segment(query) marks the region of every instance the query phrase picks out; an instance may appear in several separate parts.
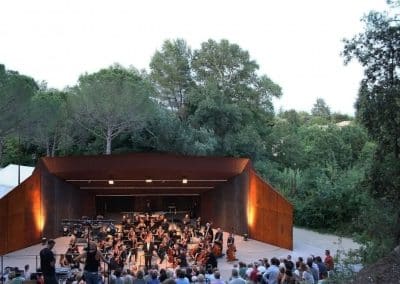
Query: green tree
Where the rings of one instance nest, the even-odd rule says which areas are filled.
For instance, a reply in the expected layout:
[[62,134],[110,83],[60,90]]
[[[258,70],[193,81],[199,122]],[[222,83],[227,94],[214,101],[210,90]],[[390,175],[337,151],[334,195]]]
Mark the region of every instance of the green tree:
[[46,156],[54,157],[62,142],[69,140],[68,132],[70,131],[69,118],[66,105],[66,93],[53,89],[42,88],[41,90],[36,93],[31,102],[31,127],[26,132],[27,139],[31,141],[34,144],[45,149]]
[[223,155],[246,156],[257,159],[266,155],[268,135],[273,121],[273,109],[272,98],[281,96],[281,88],[266,76],[256,74],[259,68],[256,62],[250,59],[249,53],[243,50],[237,45],[225,40],[219,42],[210,39],[202,44],[200,49],[194,51],[192,66],[196,86],[190,94],[188,107],[189,121],[195,127],[202,126],[212,131],[216,136],[218,140],[217,152]]
[[164,105],[176,112],[181,119],[185,119],[186,115],[187,97],[194,84],[192,77],[190,64],[191,56],[191,51],[186,42],[182,39],[178,39],[173,41],[167,40],[164,43],[160,51],[156,51],[152,58],[150,64],[151,74],[151,79],[155,82],[157,89],[159,98]]
[[331,112],[329,107],[326,103],[324,99],[320,98],[317,98],[316,102],[311,110],[311,114],[316,117],[319,117],[324,119],[327,121],[331,120],[330,119]]
[[396,18],[390,17],[385,13],[371,12],[363,20],[365,24],[365,31],[350,39],[344,40],[345,44],[343,54],[346,64],[353,59],[358,60],[364,68],[364,76],[356,103],[357,117],[360,121],[368,130],[370,134],[385,150],[394,153],[396,158],[400,159],[400,82],[399,78],[400,58],[400,26],[399,22]]
[[150,98],[153,90],[147,80],[134,69],[127,69],[117,64],[106,69],[103,69],[95,73],[82,75],[79,79],[78,85],[72,89],[72,93],[69,97],[72,116],[77,123],[92,134],[106,142],[105,153],[111,155],[113,139],[122,133],[134,130],[142,127],[151,108],[152,104]]
[[247,102],[263,109],[269,112],[273,111],[272,97],[281,97],[281,88],[265,75],[260,76],[256,73],[259,68],[258,64],[253,60],[251,60],[248,52],[243,50],[236,44],[232,44],[227,40],[221,40],[219,43],[211,39],[206,42],[202,43],[200,49],[195,51],[193,56],[192,65],[195,75],[196,82],[201,86],[213,84],[232,102]]
[[8,135],[13,134],[19,135],[26,127],[29,123],[28,108],[30,99],[38,88],[36,82],[31,78],[27,76],[21,75],[17,71],[6,70],[4,65],[0,65],[0,165],[2,160],[3,146],[4,140]]
[[[400,212],[397,205],[400,200],[400,82],[400,22],[396,16],[392,17],[387,13],[371,12],[363,18],[365,25],[364,31],[350,39],[344,40],[344,49],[342,54],[346,64],[354,59],[358,60],[364,68],[364,77],[361,84],[356,103],[356,117],[366,128],[369,134],[377,143],[374,160],[362,184],[362,188],[372,194],[373,199],[364,206],[369,210],[361,215],[358,221],[361,225],[361,235],[364,235],[363,242],[368,249],[363,257],[370,260],[376,259],[381,255],[400,243]],[[382,216],[376,219],[372,216],[377,213]],[[392,5],[396,6],[395,1],[390,1]]]
[[171,110],[159,108],[148,121],[142,131],[132,134],[133,146],[135,150],[151,152],[165,152],[188,155],[198,155],[202,156],[209,155],[213,155],[217,145],[217,141],[213,132],[203,127],[197,128],[192,127],[189,123],[180,120]]
[[299,122],[298,117],[294,112],[287,112],[288,119],[284,119],[276,118],[273,126],[271,134],[272,146],[272,155],[271,159],[279,164],[278,169],[282,170],[286,168],[296,169],[305,167],[304,146],[301,140],[301,137],[298,132],[299,126],[297,126]]

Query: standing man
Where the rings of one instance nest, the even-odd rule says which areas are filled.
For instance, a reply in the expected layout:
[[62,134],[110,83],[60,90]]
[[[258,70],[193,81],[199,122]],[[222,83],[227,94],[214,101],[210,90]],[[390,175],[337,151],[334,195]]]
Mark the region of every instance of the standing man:
[[57,284],[58,282],[56,278],[55,267],[55,262],[56,262],[53,251],[51,250],[54,248],[55,242],[54,240],[50,239],[47,242],[47,246],[40,251],[40,263],[42,272],[44,279],[44,283],[47,284]]
[[144,254],[145,258],[145,265],[147,269],[150,269],[151,267],[151,260],[153,255],[154,249],[154,244],[155,243],[151,242],[151,235],[149,234],[146,238],[146,242],[143,247]]
[[97,248],[97,244],[95,242],[91,241],[90,241],[86,250],[75,258],[74,261],[79,261],[79,262],[83,259],[85,259],[84,273],[85,281],[88,284],[98,284],[100,279],[99,270],[100,264],[100,260],[108,264],[110,263],[108,262]]
[[221,249],[222,252],[223,246],[223,232],[220,227],[219,229],[218,227],[216,234],[215,233],[214,243],[218,243],[220,245]]
[[205,240],[209,240],[211,243],[214,238],[214,235],[213,230],[211,226],[211,223],[207,222],[204,231],[204,236]]
[[329,274],[333,272],[334,268],[334,260],[330,253],[330,250],[326,249],[328,250],[325,250],[325,256],[324,263],[326,267],[328,272],[328,277],[329,275]]

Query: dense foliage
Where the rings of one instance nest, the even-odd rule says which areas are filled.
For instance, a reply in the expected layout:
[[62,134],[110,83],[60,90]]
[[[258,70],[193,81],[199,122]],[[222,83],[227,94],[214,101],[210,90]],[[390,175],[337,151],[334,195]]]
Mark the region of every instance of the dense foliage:
[[365,24],[365,31],[345,41],[343,54],[346,63],[354,59],[359,61],[364,68],[364,74],[356,104],[357,118],[361,124],[365,126],[369,135],[373,138],[377,145],[373,155],[374,162],[369,168],[365,178],[360,186],[362,190],[372,194],[373,198],[367,209],[356,219],[362,230],[362,238],[367,248],[364,252],[364,259],[371,260],[384,254],[400,243],[400,210],[398,205],[400,201],[400,58],[400,20],[396,14],[400,1],[389,1],[392,5],[392,16],[388,13],[371,12],[363,20]]
[[[45,84],[37,85],[34,80],[0,65],[0,125],[0,164],[19,163],[34,165],[40,156],[103,154],[134,152],[166,152],[179,154],[250,157],[257,171],[294,204],[296,225],[354,235],[376,254],[378,248],[391,248],[400,225],[390,222],[392,214],[399,214],[392,199],[398,200],[399,186],[398,125],[398,92],[397,73],[387,77],[379,64],[368,64],[367,49],[358,50],[364,39],[362,35],[346,42],[344,55],[347,61],[354,57],[366,61],[364,65],[372,70],[366,73],[357,103],[357,120],[341,113],[333,113],[323,99],[318,98],[310,113],[291,110],[274,112],[272,98],[281,96],[281,87],[266,76],[258,73],[259,67],[246,51],[226,40],[203,42],[199,50],[192,50],[184,40],[166,41],[151,59],[149,74],[116,65],[80,77],[77,85],[61,91],[47,88]],[[385,106],[385,111],[377,111],[374,103]],[[393,70],[393,60],[388,60],[388,69]],[[371,254],[364,254],[364,260],[371,260]],[[368,20],[388,20],[371,16]],[[378,28],[393,28],[380,23]]]

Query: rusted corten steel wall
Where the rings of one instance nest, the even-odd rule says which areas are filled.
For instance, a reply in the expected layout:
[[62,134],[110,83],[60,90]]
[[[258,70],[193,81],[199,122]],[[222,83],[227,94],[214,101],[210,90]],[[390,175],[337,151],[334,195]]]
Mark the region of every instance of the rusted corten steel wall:
[[39,162],[32,175],[0,200],[0,255],[8,253],[40,242],[42,237],[53,238],[60,236],[60,232],[61,220],[65,218],[79,218],[84,215],[94,212],[94,196],[80,190],[49,173],[45,166]]
[[43,216],[44,222],[43,235],[47,238],[54,238],[60,236],[61,224],[62,219],[78,219],[84,216],[94,216],[95,210],[95,196],[79,189],[72,185],[53,175],[45,169],[42,173],[42,188],[43,204],[45,204],[45,209],[43,209]]
[[243,172],[243,173],[212,189],[206,192],[201,195],[201,217],[204,223],[207,222],[212,222],[212,227],[217,228],[219,227],[226,231],[241,235],[247,232],[246,208],[247,192],[249,177],[247,172]]
[[249,169],[249,173],[250,177],[249,181],[247,207],[247,215],[249,231],[249,236],[254,239],[291,250],[293,249],[293,206],[270,185],[260,178],[253,169]]

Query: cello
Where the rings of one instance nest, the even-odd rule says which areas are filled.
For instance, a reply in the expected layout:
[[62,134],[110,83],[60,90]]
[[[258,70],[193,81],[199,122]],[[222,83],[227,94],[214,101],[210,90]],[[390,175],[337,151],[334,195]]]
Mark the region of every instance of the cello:
[[204,266],[205,266],[208,260],[209,256],[209,254],[208,249],[203,249],[205,250],[201,251],[197,258],[197,261],[196,262]]
[[236,258],[236,246],[234,244],[234,238],[233,233],[230,233],[230,234],[227,241],[227,248],[226,252],[227,256],[227,261],[229,262],[238,260]]
[[221,257],[222,255],[222,247],[220,243],[218,242],[214,242],[214,244],[212,248],[212,251],[216,258],[217,257]]
[[235,254],[236,252],[236,248],[234,244],[230,244],[230,246],[229,244],[226,252],[227,256],[227,261],[229,262],[236,261],[237,259]]

